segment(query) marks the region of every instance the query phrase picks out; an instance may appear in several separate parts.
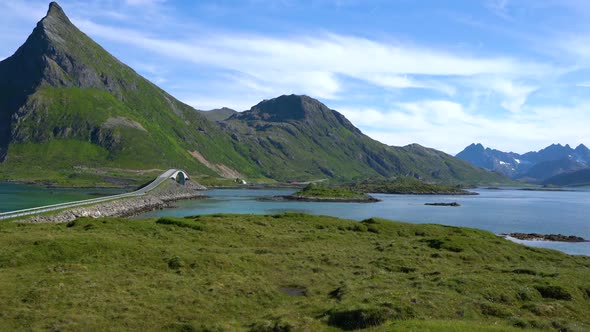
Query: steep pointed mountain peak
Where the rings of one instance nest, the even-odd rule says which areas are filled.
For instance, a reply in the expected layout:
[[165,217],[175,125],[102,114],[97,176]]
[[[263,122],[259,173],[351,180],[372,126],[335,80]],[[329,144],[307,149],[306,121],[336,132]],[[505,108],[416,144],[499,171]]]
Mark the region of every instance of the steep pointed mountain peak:
[[579,144],[575,149],[576,152],[582,152],[580,151],[586,152],[586,151],[590,152],[590,148],[589,150],[584,144]]
[[70,25],[72,24],[60,5],[55,2],[51,2],[48,10],[46,16],[39,22],[43,25],[47,27],[55,27],[61,25]]
[[57,47],[59,48],[67,46],[67,39],[73,37],[73,35],[81,33],[71,22],[59,4],[55,2],[51,2],[49,8],[45,17],[39,21],[31,36],[24,45],[40,47],[43,51],[51,50]]

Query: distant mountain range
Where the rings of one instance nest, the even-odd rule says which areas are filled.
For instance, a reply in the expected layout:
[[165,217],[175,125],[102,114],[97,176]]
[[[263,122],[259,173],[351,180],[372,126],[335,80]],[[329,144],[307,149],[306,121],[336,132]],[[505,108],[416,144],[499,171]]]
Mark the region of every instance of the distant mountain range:
[[37,25],[24,44],[10,57],[0,62],[0,179],[32,181],[96,183],[100,177],[106,183],[122,172],[131,173],[135,170],[181,168],[196,176],[257,179],[264,180],[305,180],[325,178],[343,180],[374,177],[381,178],[411,176],[427,181],[470,184],[507,181],[502,175],[487,171],[439,151],[417,145],[391,147],[369,138],[338,112],[307,96],[287,95],[264,101],[241,113],[225,108],[206,112],[197,110],[181,102],[141,76],[106,51],[73,25],[57,3],[52,2],[46,15]]
[[553,144],[541,150],[520,154],[512,152],[505,152],[490,148],[486,148],[481,144],[471,144],[458,154],[455,157],[467,161],[476,166],[495,171],[500,172],[513,179],[527,182],[549,184],[556,184],[552,179],[556,177],[560,185],[567,185],[563,177],[557,177],[563,174],[574,174],[572,178],[577,178],[574,172],[585,170],[590,168],[590,150],[585,145],[581,144],[574,149],[568,145]]

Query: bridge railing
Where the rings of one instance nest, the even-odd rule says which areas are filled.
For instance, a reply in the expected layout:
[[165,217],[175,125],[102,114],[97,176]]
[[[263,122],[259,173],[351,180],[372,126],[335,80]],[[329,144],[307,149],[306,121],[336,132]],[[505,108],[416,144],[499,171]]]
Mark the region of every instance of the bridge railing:
[[25,209],[0,213],[0,220],[25,216],[69,208],[104,202],[129,197],[141,196],[156,188],[160,184],[169,178],[173,174],[178,171],[182,171],[186,174],[184,171],[175,169],[170,169],[157,177],[156,179],[146,186],[142,188],[132,192],[103,197],[84,200],[54,204],[50,205]]

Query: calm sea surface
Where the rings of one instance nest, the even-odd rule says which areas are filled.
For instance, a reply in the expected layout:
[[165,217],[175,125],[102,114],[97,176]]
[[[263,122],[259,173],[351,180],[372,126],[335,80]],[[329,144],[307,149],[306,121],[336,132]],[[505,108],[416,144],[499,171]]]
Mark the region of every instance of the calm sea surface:
[[54,204],[74,201],[95,198],[107,195],[112,195],[122,193],[122,189],[95,189],[97,188],[83,189],[47,188],[43,186],[8,183],[0,183],[0,212],[12,211],[34,207]]
[[[457,226],[464,226],[488,230],[495,233],[532,232],[547,234],[557,233],[581,236],[590,240],[590,190],[583,190],[556,192],[528,191],[513,189],[492,190],[486,189],[475,190],[481,195],[473,196],[387,195],[383,194],[373,194],[382,202],[374,203],[324,203],[256,201],[257,197],[291,194],[293,190],[282,189],[264,190],[238,190],[224,189],[204,192],[211,198],[204,200],[181,201],[176,203],[177,208],[154,211],[144,214],[138,217],[169,216],[184,216],[200,214],[230,213],[269,214],[288,211],[327,215],[350,219],[361,220],[372,217],[377,217],[414,223],[433,223]],[[561,243],[541,241],[516,241],[533,246],[557,249],[572,254],[590,255],[590,243]],[[456,202],[461,203],[461,207],[448,207],[424,206],[428,202]]]
[[[270,214],[288,211],[327,215],[358,220],[374,217],[417,223],[433,223],[457,226],[464,226],[488,230],[497,233],[517,232],[556,233],[581,236],[590,240],[590,190],[582,190],[557,192],[526,191],[514,189],[491,190],[487,189],[478,189],[479,196],[466,196],[392,195],[374,194],[383,201],[376,203],[325,203],[257,201],[255,198],[289,194],[294,191],[290,189],[252,190],[221,189],[204,192],[211,198],[203,200],[179,201],[176,208],[155,211],[144,214],[138,217],[169,216],[183,216],[201,214],[227,213]],[[121,193],[121,190],[103,189],[52,189],[35,186],[0,183],[0,212],[96,197],[101,195]],[[590,255],[590,243],[564,243],[533,241],[517,241],[532,246],[552,248],[573,254]],[[425,206],[426,202],[455,202],[461,203],[461,207],[447,207]]]

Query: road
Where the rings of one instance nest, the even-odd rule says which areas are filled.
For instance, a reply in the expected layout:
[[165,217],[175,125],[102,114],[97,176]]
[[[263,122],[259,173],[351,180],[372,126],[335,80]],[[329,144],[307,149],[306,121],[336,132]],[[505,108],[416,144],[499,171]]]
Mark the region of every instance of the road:
[[142,196],[154,189],[176,172],[181,171],[187,174],[186,172],[176,169],[169,169],[160,175],[153,181],[146,186],[142,188],[132,192],[110,196],[78,201],[56,204],[32,208],[8,212],[0,213],[0,220],[26,216],[59,210],[82,206],[94,204],[125,198]]

